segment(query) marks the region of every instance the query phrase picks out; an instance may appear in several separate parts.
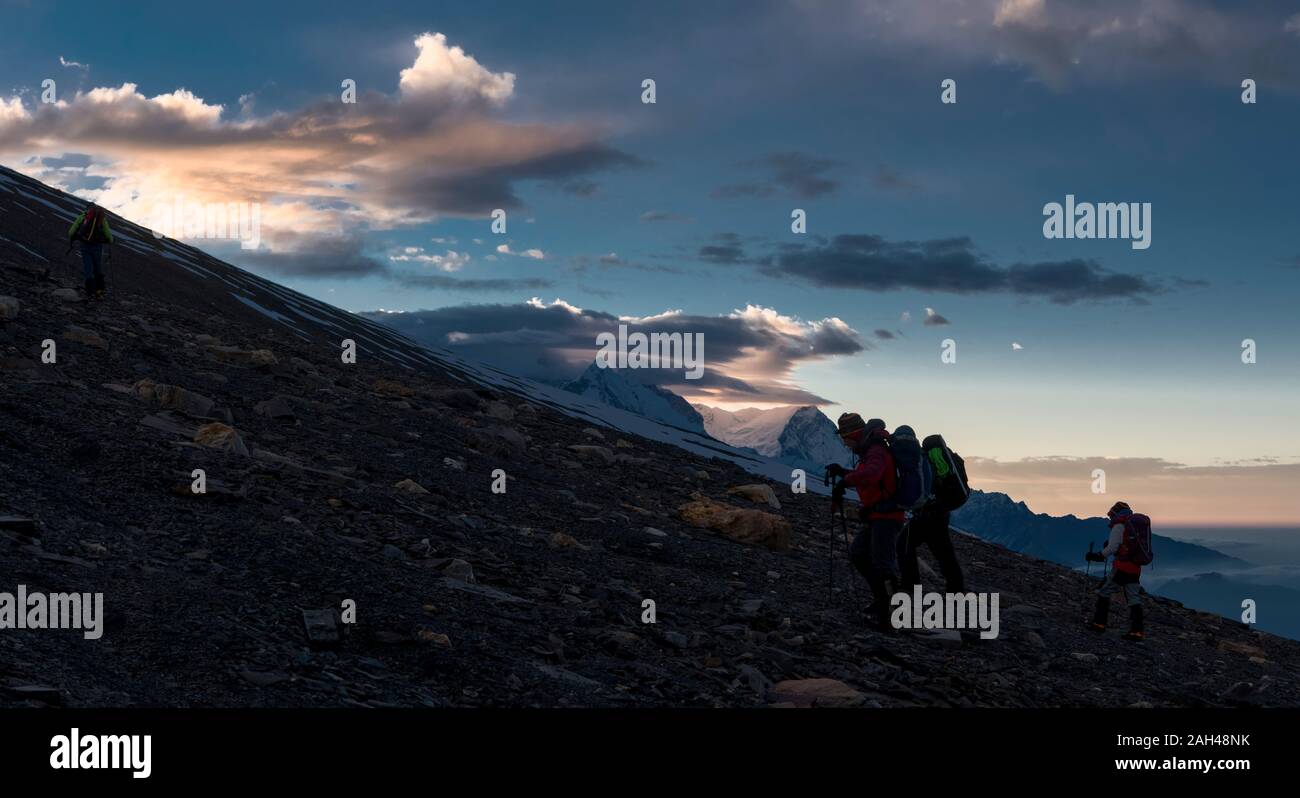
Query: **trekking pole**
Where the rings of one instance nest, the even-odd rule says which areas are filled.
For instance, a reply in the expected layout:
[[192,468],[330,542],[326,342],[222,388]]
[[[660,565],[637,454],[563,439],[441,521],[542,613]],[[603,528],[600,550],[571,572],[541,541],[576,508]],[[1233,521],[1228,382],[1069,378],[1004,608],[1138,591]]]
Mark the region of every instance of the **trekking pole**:
[[[1086,570],[1086,577],[1090,580],[1090,572],[1092,560],[1090,556],[1086,558],[1087,563]],[[1088,554],[1091,555],[1094,553],[1094,542],[1090,541],[1089,546]]]
[[[862,600],[861,596],[856,589],[856,580],[854,575],[855,569],[850,556],[850,572],[849,576],[850,590],[857,611],[860,615],[863,609],[861,604]],[[846,553],[851,552],[851,543],[843,507],[841,506],[839,515],[846,549]]]

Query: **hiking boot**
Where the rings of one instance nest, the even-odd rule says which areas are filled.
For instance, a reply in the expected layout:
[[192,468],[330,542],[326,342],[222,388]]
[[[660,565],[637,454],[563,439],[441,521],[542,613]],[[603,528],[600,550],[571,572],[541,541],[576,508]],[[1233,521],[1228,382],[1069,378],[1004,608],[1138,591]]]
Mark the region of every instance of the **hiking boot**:
[[102,273],[96,275],[94,279],[94,289],[96,297],[100,298],[104,297],[106,292],[104,275]]
[[1103,632],[1107,629],[1106,625],[1109,613],[1110,601],[1109,597],[1098,597],[1093,617],[1090,621],[1086,622],[1086,627],[1092,631],[1099,632]]
[[84,291],[87,297],[89,298],[94,296],[96,289],[96,281],[92,278],[86,278],[84,282]]

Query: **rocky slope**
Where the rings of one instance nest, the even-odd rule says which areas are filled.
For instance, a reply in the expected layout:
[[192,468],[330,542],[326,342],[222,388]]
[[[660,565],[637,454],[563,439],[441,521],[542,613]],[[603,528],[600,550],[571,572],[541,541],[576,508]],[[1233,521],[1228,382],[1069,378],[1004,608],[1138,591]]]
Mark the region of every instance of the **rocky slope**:
[[[1080,624],[1089,584],[1066,568],[960,534],[956,543],[973,589],[1001,593],[1001,636],[984,642],[971,635],[880,634],[863,628],[839,546],[833,595],[827,597],[828,505],[823,495],[791,493],[788,483],[736,490],[761,481],[732,461],[594,424],[532,396],[468,381],[464,372],[395,335],[123,223],[125,240],[112,265],[110,299],[90,305],[76,297],[77,266],[60,255],[71,201],[6,172],[0,192],[0,296],[13,298],[0,325],[0,516],[18,516],[0,522],[0,591],[103,592],[107,619],[103,639],[86,641],[78,631],[0,630],[0,705],[135,706],[763,706],[772,705],[963,706],[1300,705],[1300,646],[1161,599],[1152,600],[1149,642],[1136,646],[1085,632]],[[356,365],[340,362],[340,338],[361,344]],[[356,623],[341,625],[335,611],[349,598],[356,603]],[[195,468],[207,472],[207,493],[190,490]],[[646,599],[655,601],[656,624],[641,622]],[[46,340],[57,345],[57,362],[41,362]],[[492,492],[498,468],[506,473],[506,493]]]

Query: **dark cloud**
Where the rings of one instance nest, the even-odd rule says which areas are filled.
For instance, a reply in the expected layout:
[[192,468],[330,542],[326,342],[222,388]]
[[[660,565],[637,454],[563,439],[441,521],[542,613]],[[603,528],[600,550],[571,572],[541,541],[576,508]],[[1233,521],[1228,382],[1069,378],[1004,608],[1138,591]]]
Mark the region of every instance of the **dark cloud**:
[[912,290],[964,294],[1008,294],[1044,298],[1060,304],[1111,299],[1141,300],[1162,290],[1160,286],[1141,276],[1110,272],[1091,260],[1077,259],[1053,262],[1019,263],[1004,268],[988,261],[967,237],[914,241],[888,241],[877,235],[846,234],[837,236],[825,243],[782,245],[773,259],[760,268],[770,276],[795,278],[826,287],[879,291]]
[[355,278],[386,274],[386,264],[363,253],[364,243],[360,236],[311,237],[303,236],[293,249],[273,252],[261,251],[241,252],[233,258],[238,263],[256,270],[285,277],[306,278]]
[[675,222],[687,222],[692,221],[691,217],[667,211],[648,211],[640,215],[639,220],[644,223]]
[[951,321],[947,318],[932,308],[926,308],[926,315],[923,324],[926,326],[946,326],[951,325]]
[[885,166],[881,165],[876,170],[871,179],[872,186],[880,190],[903,192],[915,191],[920,188],[919,184],[905,177],[898,172]]
[[546,184],[553,190],[579,197],[586,198],[597,196],[600,192],[600,184],[594,181],[586,179],[574,179],[566,181],[552,182]]
[[791,383],[788,379],[797,363],[862,352],[867,346],[856,332],[836,318],[807,323],[781,315],[773,310],[751,306],[724,316],[698,316],[674,312],[633,320],[604,312],[577,308],[557,300],[549,305],[535,299],[527,303],[465,305],[400,314],[386,313],[369,314],[422,342],[442,347],[453,347],[472,357],[544,382],[559,383],[577,377],[593,360],[597,351],[596,336],[603,332],[616,332],[621,323],[633,331],[704,335],[705,376],[699,380],[685,380],[680,371],[638,369],[632,376],[641,381],[721,401],[730,400],[827,404],[826,400]]
[[720,186],[712,192],[712,196],[719,199],[772,197],[780,194],[802,199],[810,199],[833,193],[839,186],[839,181],[825,176],[826,172],[842,166],[840,161],[819,157],[797,152],[778,152],[740,163],[741,168],[766,172],[764,180],[748,181]]
[[400,274],[393,276],[394,281],[406,287],[456,291],[529,291],[553,288],[553,281],[542,278],[462,278],[439,274]]
[[893,340],[896,336],[892,331],[885,329],[875,329],[874,334],[878,339],[887,340]]

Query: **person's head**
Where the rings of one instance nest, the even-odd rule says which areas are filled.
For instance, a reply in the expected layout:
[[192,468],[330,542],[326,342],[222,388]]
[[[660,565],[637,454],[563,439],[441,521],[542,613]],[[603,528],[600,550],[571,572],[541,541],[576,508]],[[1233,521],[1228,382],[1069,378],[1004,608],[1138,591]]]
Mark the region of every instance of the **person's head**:
[[1132,514],[1132,511],[1129,505],[1122,501],[1118,501],[1110,509],[1107,514],[1108,519],[1113,523],[1117,522]]
[[853,450],[861,443],[870,437],[883,434],[886,424],[880,419],[871,419],[865,422],[858,413],[844,413],[839,417],[837,425],[842,444],[848,449]]

